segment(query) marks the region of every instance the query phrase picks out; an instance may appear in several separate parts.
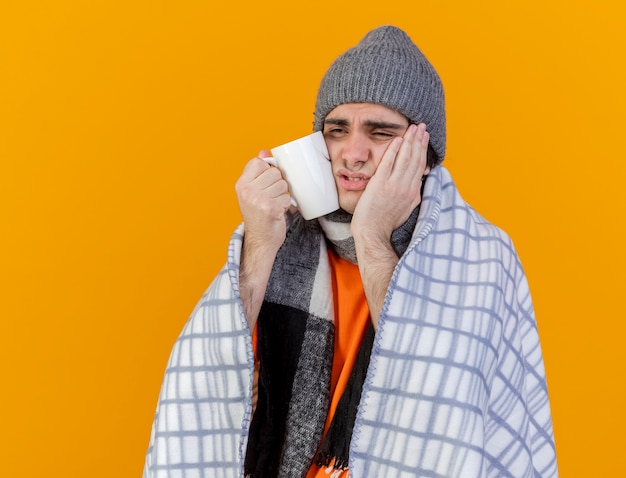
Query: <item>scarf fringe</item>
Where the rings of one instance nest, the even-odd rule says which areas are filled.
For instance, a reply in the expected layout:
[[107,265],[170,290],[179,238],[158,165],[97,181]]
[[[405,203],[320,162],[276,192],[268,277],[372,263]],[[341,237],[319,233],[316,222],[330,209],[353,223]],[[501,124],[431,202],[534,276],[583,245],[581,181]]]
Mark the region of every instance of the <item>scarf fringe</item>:
[[315,464],[320,467],[329,468],[331,467],[336,470],[347,470],[348,468],[349,461],[347,457],[337,457],[330,454],[325,454],[319,453],[316,457]]

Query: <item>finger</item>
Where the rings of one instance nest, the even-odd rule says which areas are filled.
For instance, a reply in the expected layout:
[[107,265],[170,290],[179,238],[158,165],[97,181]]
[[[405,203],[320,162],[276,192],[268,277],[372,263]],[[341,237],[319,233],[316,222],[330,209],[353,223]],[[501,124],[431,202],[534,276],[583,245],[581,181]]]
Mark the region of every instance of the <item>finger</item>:
[[244,167],[242,174],[243,177],[247,177],[251,180],[255,178],[263,172],[269,168],[269,164],[265,161],[259,157],[255,157],[248,161]]
[[272,183],[262,190],[266,193],[268,197],[273,198],[277,198],[284,195],[290,196],[287,181],[282,180]]
[[400,160],[398,162],[398,166],[403,168],[402,173],[414,168],[416,161],[419,161],[419,143],[423,133],[422,128],[422,124],[418,125],[409,125],[404,136],[405,140],[399,152]]
[[401,137],[396,137],[391,141],[383,155],[379,164],[377,167],[375,175],[380,177],[387,178],[391,175],[394,167],[395,160],[405,140]]
[[254,178],[250,182],[257,188],[263,190],[268,188],[276,183],[284,183],[285,188],[287,184],[278,168],[272,167],[266,164],[266,168],[262,171]]
[[421,142],[421,150],[420,163],[421,175],[428,174],[430,170],[428,166],[428,148],[430,136],[428,132],[424,131]]
[[[281,174],[277,168],[271,168],[261,159],[255,158],[249,162],[242,174],[235,184],[235,189],[240,199],[245,201],[249,200],[253,201],[261,195],[269,198],[265,190],[277,183],[279,190],[286,191],[288,187]],[[278,194],[274,193],[274,196]]]
[[423,133],[421,126],[409,125],[403,137],[403,141],[399,149],[393,164],[393,173],[410,181],[413,175],[416,174],[420,163],[421,138]]
[[420,202],[420,192],[423,178],[427,165],[427,156],[429,135],[423,122],[418,125],[411,125],[405,134],[405,140],[398,154],[394,167],[399,177],[398,187],[404,186],[409,196],[414,198],[413,208]]
[[[429,134],[426,130],[426,126],[423,122],[413,128],[407,138],[410,146],[405,152],[407,155],[403,157],[405,161],[398,162],[398,166],[407,168],[402,171],[402,174],[412,175],[416,175],[421,179],[427,166],[427,158],[429,138]],[[401,150],[400,154],[404,153]]]

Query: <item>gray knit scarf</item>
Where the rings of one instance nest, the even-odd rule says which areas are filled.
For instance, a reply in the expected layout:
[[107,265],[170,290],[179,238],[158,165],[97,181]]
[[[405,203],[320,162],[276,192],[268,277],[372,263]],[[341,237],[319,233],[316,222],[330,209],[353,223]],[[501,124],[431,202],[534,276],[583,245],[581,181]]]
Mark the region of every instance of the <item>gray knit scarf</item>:
[[[298,216],[289,229],[284,243],[277,255],[258,320],[258,354],[260,362],[257,404],[250,428],[244,467],[246,476],[254,478],[281,477],[304,477],[314,462],[326,466],[332,462],[336,468],[347,468],[349,446],[363,382],[367,370],[374,334],[371,326],[366,334],[346,389],[340,400],[332,423],[323,443],[320,445],[330,400],[330,381],[334,347],[334,310],[330,269],[327,253],[328,245],[341,257],[356,264],[356,252],[350,230],[351,215],[340,210],[317,220],[306,221]],[[392,243],[399,258],[407,248],[417,221],[418,207],[406,222],[392,234]]]

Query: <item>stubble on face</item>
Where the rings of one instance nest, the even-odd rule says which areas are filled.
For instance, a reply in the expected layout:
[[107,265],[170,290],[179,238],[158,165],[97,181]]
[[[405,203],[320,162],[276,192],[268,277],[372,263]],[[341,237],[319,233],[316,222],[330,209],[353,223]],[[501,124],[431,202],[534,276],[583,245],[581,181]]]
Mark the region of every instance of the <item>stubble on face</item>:
[[329,151],[338,192],[341,208],[352,214],[370,179],[374,174],[390,142],[396,137],[404,135],[409,123],[406,117],[396,111],[381,105],[364,103],[349,103],[338,106],[329,113],[324,123],[324,135]]

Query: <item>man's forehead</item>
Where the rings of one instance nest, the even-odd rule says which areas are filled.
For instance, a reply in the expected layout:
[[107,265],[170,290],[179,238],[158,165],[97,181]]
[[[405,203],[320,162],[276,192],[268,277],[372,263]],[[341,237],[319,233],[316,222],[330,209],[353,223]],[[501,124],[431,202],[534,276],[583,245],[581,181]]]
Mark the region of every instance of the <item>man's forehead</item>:
[[349,124],[353,122],[363,123],[374,122],[386,122],[406,126],[409,122],[407,118],[397,111],[380,104],[370,103],[345,103],[336,107],[326,116],[325,121],[335,123],[338,121]]

